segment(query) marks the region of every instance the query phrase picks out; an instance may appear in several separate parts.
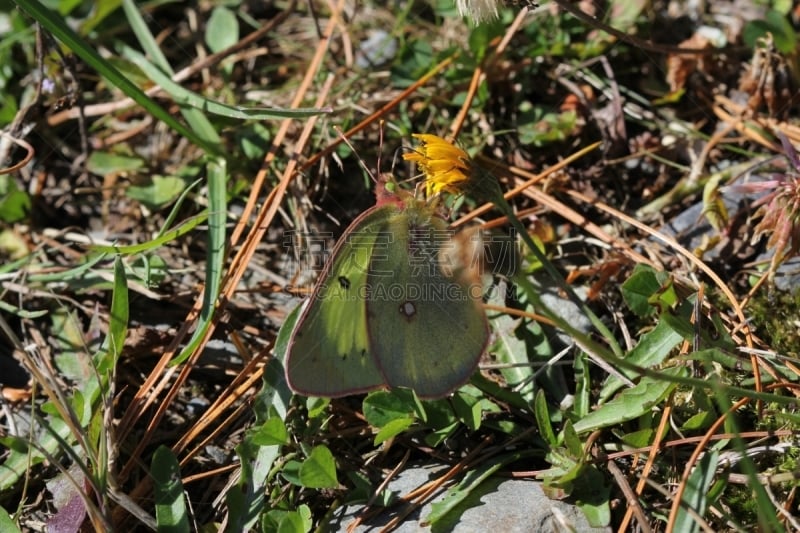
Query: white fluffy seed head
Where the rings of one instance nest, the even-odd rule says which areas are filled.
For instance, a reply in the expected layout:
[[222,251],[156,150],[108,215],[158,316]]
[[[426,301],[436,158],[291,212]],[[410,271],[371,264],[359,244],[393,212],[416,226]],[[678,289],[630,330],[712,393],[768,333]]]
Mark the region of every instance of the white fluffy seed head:
[[494,19],[498,17],[498,1],[494,0],[456,0],[456,6],[461,16],[470,18],[475,25]]

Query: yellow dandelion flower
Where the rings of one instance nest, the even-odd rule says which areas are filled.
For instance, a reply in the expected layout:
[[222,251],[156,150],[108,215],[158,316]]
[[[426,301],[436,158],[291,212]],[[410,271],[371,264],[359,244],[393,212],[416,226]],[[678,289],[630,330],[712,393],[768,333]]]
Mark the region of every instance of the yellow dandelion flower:
[[412,134],[423,143],[415,151],[403,155],[404,160],[415,162],[426,176],[426,195],[430,197],[443,191],[457,194],[470,179],[471,169],[470,159],[466,152],[440,137],[430,134]]

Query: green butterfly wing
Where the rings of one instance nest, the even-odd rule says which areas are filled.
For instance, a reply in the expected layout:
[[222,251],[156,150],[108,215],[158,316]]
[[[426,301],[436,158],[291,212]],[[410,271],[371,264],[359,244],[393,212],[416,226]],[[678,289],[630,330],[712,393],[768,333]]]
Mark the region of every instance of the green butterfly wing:
[[290,387],[296,392],[308,396],[337,397],[369,391],[385,386],[385,381],[371,352],[367,330],[367,310],[365,296],[367,292],[368,272],[371,259],[379,240],[386,238],[386,222],[397,207],[387,205],[368,209],[350,225],[332,251],[332,255],[292,333],[287,350],[286,375]]
[[387,233],[394,238],[388,243],[376,241],[371,258],[367,286],[371,292],[366,304],[369,344],[389,387],[410,387],[422,398],[436,398],[446,396],[467,381],[475,370],[489,339],[489,327],[481,302],[480,278],[469,268],[462,269],[441,260],[445,247],[453,245],[446,222],[433,214],[433,209],[421,201],[410,201],[407,207],[393,210],[386,223]]
[[470,269],[451,264],[453,242],[445,221],[434,214],[434,207],[409,197],[394,197],[390,202],[371,208],[354,221],[337,244],[290,338],[286,363],[286,379],[295,392],[308,396],[338,397],[387,387],[412,387],[421,398],[444,397],[466,382],[475,370],[489,339],[488,323],[480,299],[481,289],[479,277]]

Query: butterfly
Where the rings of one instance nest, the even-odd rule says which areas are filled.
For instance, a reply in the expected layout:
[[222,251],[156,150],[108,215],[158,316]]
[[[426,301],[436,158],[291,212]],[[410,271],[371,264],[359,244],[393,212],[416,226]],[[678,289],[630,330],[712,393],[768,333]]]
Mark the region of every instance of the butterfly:
[[489,340],[489,326],[482,304],[479,246],[454,237],[446,221],[438,214],[436,199],[419,199],[390,180],[385,179],[376,185],[376,204],[355,219],[334,247],[309,300],[305,304],[290,336],[286,358],[286,379],[293,392],[306,396],[337,397],[396,387],[410,387],[421,398],[444,398],[470,379]]

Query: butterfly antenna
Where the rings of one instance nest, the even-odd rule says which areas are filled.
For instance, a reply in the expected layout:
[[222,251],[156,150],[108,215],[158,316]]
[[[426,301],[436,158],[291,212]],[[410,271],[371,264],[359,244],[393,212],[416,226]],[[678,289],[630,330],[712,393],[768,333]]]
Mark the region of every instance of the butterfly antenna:
[[[365,161],[359,155],[355,147],[351,144],[349,140],[344,134],[338,126],[334,126],[335,131],[337,132],[343,141],[353,152],[357,158],[360,165],[370,177],[374,183],[378,184],[378,179],[372,171],[367,165]],[[381,130],[381,144],[382,142],[382,128]]]
[[402,146],[400,146],[394,150],[394,153],[392,159],[391,171],[393,175],[396,166],[398,162],[398,158],[400,154],[401,153],[406,150],[406,148]]
[[384,139],[384,121],[380,119],[379,124],[379,143],[377,156],[376,161],[376,170],[379,175],[381,174],[381,161],[382,151]]

